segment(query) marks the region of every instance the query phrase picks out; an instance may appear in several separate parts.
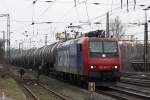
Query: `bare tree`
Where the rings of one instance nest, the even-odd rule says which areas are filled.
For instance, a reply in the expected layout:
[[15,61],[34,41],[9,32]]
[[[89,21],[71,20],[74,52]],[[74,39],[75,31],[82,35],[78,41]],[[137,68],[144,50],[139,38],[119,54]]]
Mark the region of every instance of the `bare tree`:
[[114,19],[111,19],[110,22],[110,32],[119,39],[125,34],[126,29],[125,28],[125,24],[122,23],[118,16]]

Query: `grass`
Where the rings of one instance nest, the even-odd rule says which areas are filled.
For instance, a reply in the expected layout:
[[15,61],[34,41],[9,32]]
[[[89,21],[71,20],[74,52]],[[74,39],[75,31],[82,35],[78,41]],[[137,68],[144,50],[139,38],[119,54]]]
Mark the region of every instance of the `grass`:
[[24,96],[23,98],[23,93],[21,89],[19,87],[15,80],[14,80],[11,78],[0,78],[0,93],[1,95],[3,91],[4,92],[6,96],[7,97],[12,98],[16,100],[25,100]]

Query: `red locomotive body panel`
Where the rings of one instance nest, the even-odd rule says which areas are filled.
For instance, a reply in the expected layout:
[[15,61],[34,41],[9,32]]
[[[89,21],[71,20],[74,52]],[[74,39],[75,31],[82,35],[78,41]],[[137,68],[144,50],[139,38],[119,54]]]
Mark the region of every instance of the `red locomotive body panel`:
[[116,42],[117,46],[116,51],[116,56],[114,57],[107,57],[107,54],[106,57],[102,58],[104,57],[90,57],[89,53],[89,49],[88,45],[89,47],[88,41],[89,43],[89,38],[83,38],[82,46],[83,54],[83,67],[84,65],[83,71],[83,75],[88,75],[88,71],[92,68],[89,67],[93,66],[94,68],[92,69],[100,71],[107,70],[114,70],[116,65],[118,67],[116,68],[119,72],[121,70],[121,66],[120,53],[119,47],[117,41],[117,40],[110,38],[112,39],[107,39],[105,38],[101,39],[93,38],[92,41],[103,42],[101,41],[105,42],[103,41],[107,42],[105,41],[110,42]]
[[[117,40],[112,38],[96,38],[90,37],[92,38],[86,37],[88,38],[83,38],[82,44],[83,64],[83,75],[88,77],[88,80],[95,81],[101,81],[106,80],[104,81],[109,81],[108,84],[111,81],[115,81],[120,79],[121,61],[120,52]],[[98,46],[102,46],[100,47],[98,49]],[[92,46],[92,48],[89,47]]]
[[90,58],[89,61],[89,69],[91,65],[92,66],[94,66],[96,67],[93,69],[97,70],[101,70],[99,71],[106,70],[114,70],[114,66],[118,66],[117,70],[120,70],[120,64],[118,60],[118,58]]

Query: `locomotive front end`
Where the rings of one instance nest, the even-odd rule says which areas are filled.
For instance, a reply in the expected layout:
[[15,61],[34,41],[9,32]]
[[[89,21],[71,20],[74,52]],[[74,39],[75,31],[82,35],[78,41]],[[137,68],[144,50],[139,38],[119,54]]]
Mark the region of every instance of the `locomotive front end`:
[[93,81],[96,82],[96,85],[105,85],[107,86],[113,83],[115,83],[120,80],[120,72],[121,68],[119,48],[117,40],[105,38],[91,38],[93,39],[89,39],[88,46],[89,57],[88,62],[88,69],[89,81]]

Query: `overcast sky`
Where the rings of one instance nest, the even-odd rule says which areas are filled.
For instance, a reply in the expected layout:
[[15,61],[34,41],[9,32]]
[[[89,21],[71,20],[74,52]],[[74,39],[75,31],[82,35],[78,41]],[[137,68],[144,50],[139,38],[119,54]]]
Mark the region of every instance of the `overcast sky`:
[[[40,45],[40,46],[44,45],[45,34],[48,34],[48,42],[49,44],[55,41],[55,33],[58,32],[63,32],[69,24],[69,23],[73,23],[73,25],[80,25],[84,24],[80,22],[88,22],[88,21],[92,23],[91,27],[88,25],[82,25],[83,29],[79,31],[87,32],[85,31],[88,31],[98,29],[105,29],[106,17],[106,12],[110,11],[110,19],[114,19],[117,15],[122,21],[124,23],[128,26],[129,23],[137,22],[138,23],[143,23],[144,21],[144,12],[141,7],[137,6],[143,4],[150,5],[150,0],[136,0],[137,2],[135,9],[133,9],[134,7],[134,0],[129,0],[129,12],[127,12],[127,7],[126,0],[123,0],[123,7],[121,10],[121,0],[88,0],[86,5],[84,2],[85,0],[77,0],[77,4],[75,8],[74,0],[54,0],[50,3],[44,2],[46,0],[38,0],[33,6],[33,0],[0,0],[0,14],[5,14],[9,13],[10,14],[11,24],[11,46],[17,48],[18,48],[18,43],[21,41],[25,41],[24,46],[25,48],[29,48],[29,41],[31,37],[32,42],[33,40],[32,46],[36,45],[34,46]],[[128,27],[127,28],[126,34],[132,34],[139,38],[139,39],[143,39],[143,26],[139,26],[135,27],[136,26]],[[4,17],[0,17],[0,31],[6,31],[6,18]],[[43,22],[54,22],[50,24],[39,24],[31,25],[32,21],[36,23]],[[93,23],[95,22],[100,22],[103,24],[99,25],[95,25]],[[147,11],[148,17],[149,19],[150,17],[150,11]],[[26,37],[25,38],[25,34],[27,34],[30,36]],[[96,5],[92,3],[99,3],[99,5]],[[0,37],[2,37],[1,33]]]

